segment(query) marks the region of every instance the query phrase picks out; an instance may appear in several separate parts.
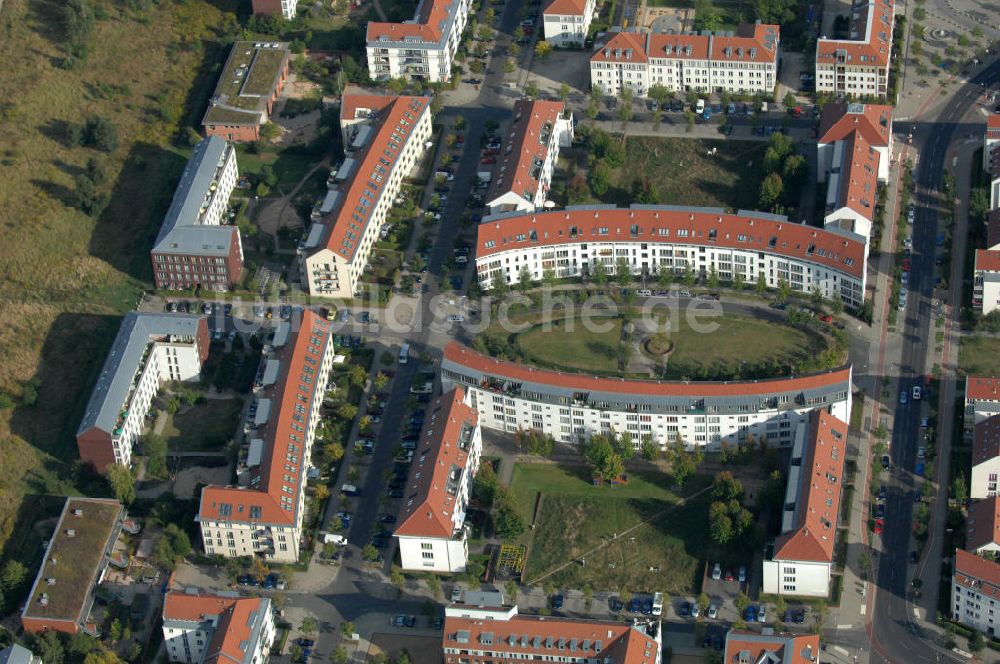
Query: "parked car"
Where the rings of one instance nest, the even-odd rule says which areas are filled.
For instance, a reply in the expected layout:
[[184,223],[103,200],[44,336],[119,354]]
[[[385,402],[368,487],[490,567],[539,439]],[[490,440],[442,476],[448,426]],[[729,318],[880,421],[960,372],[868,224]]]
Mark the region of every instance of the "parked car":
[[677,614],[681,617],[689,617],[691,614],[691,602],[683,601],[680,606]]
[[714,580],[720,580],[722,575],[721,566],[719,563],[715,563],[711,573],[711,578]]
[[740,566],[738,572],[738,580],[740,584],[746,582],[747,574],[747,570],[745,566]]
[[714,603],[709,605],[706,615],[710,619],[716,619],[718,616],[718,606]]
[[884,471],[889,471],[891,463],[889,455],[883,455],[881,462],[882,467]]
[[550,603],[552,609],[557,610],[562,608],[564,604],[564,598],[562,594],[556,594],[551,597]]
[[609,610],[613,613],[617,613],[621,612],[624,607],[624,605],[618,596],[610,596],[608,602]]

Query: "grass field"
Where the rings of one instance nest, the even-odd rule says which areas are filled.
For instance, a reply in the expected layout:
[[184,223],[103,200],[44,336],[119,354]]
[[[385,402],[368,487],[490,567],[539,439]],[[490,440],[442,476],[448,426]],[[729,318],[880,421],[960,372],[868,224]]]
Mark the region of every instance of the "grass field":
[[960,343],[959,356],[959,371],[964,375],[991,376],[1000,376],[1000,338],[977,336],[963,336]]
[[[827,349],[826,340],[820,335],[775,322],[734,315],[698,320],[713,323],[717,326],[712,332],[696,331],[684,315],[677,317],[676,330],[671,330],[670,336],[674,349],[667,363],[666,378],[727,376],[736,371],[745,372],[749,375],[783,375],[798,361],[815,355]],[[507,340],[524,361],[548,368],[597,373],[607,375],[621,375],[618,366],[618,353],[622,324],[621,319],[594,320],[595,325],[585,326],[577,319],[569,329],[565,323],[555,323],[550,326],[538,325],[520,333],[508,334],[498,321],[485,334],[495,340]],[[508,318],[513,322],[537,321],[538,315],[518,313]],[[633,338],[640,343],[646,334],[638,321]],[[602,331],[589,330],[599,325]]]
[[[133,308],[149,273],[147,253],[185,161],[169,142],[180,123],[193,122],[201,113],[222,53],[219,34],[234,24],[237,0],[161,3],[139,16],[124,3],[101,3],[87,60],[70,70],[59,67],[65,56],[60,4],[49,0],[7,0],[0,15],[0,58],[5,64],[0,84],[0,206],[5,215],[0,228],[0,359],[0,390],[13,405],[0,411],[0,467],[6,469],[0,482],[0,547],[11,533],[22,497],[27,493],[66,492],[66,463],[76,459],[74,434],[91,385],[119,323],[121,312]],[[91,157],[103,160],[108,172],[109,208],[95,220],[73,208],[74,180]],[[65,126],[100,114],[118,126],[120,146],[110,154],[66,144]],[[23,400],[26,385],[37,386],[37,406]]]
[[[766,143],[745,141],[643,137],[628,137],[626,147],[626,161],[621,168],[612,170],[611,185],[600,202],[627,205],[633,202],[632,188],[634,183],[653,174],[659,203],[732,208],[757,209],[764,169],[750,167],[750,163],[759,164],[766,150]],[[716,149],[716,155],[709,154],[712,149]]]
[[174,415],[168,415],[162,434],[166,438],[169,451],[224,451],[226,443],[234,436],[239,420],[241,402],[236,399],[204,399],[189,409],[181,411]]
[[[526,522],[530,523],[538,490],[544,492],[535,529],[526,535],[529,551],[526,577],[529,582],[599,546],[607,539],[676,504],[679,498],[668,487],[669,477],[656,471],[631,473],[628,485],[595,487],[590,482],[585,468],[574,469],[540,464],[517,464],[514,470],[511,488]],[[586,555],[586,566],[574,563],[547,578],[560,587],[581,587],[588,582],[595,591],[620,591],[626,588],[632,592],[663,590],[675,595],[694,593],[708,544],[704,525],[709,501],[706,492],[597,551]],[[710,478],[700,476],[691,480],[684,489],[689,495],[709,484]]]

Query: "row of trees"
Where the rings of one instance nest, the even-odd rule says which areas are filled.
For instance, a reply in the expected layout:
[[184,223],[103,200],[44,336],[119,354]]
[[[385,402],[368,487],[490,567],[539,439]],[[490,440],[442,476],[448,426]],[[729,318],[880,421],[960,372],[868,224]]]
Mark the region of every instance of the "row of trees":
[[712,489],[712,496],[713,500],[709,508],[709,528],[712,539],[717,544],[726,545],[738,540],[747,534],[752,530],[754,522],[752,513],[742,505],[744,490],[742,485],[729,471],[723,471],[716,475]]
[[804,156],[796,153],[792,140],[783,133],[777,132],[771,136],[763,161],[763,169],[767,174],[762,182],[759,199],[761,208],[778,213],[782,212],[786,205],[793,205],[808,175],[808,169]]
[[501,483],[491,463],[482,463],[478,471],[473,485],[472,496],[485,509],[492,509],[493,520],[495,533],[502,539],[507,540],[515,539],[523,533],[525,529],[524,521],[517,509],[510,489]]

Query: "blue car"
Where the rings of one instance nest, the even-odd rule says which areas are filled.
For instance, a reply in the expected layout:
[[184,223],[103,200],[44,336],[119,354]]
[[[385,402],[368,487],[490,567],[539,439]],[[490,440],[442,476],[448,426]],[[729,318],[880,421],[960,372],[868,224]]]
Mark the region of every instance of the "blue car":
[[642,613],[646,615],[652,615],[653,603],[651,598],[647,598],[643,601],[642,608]]
[[641,601],[637,598],[632,598],[629,603],[628,608],[629,612],[635,613],[639,613],[641,609]]
[[746,608],[745,613],[745,620],[748,622],[756,622],[757,618],[757,614],[756,609],[752,604]]
[[561,594],[557,594],[552,596],[551,601],[551,608],[557,610],[562,608],[564,603],[564,598]]

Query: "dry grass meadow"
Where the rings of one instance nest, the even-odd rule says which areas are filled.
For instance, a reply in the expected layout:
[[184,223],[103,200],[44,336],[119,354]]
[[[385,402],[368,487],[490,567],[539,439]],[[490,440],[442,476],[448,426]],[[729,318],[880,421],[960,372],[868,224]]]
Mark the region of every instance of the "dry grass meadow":
[[[88,60],[69,70],[59,67],[64,56],[60,3],[48,0],[6,0],[0,15],[0,60],[5,66],[0,81],[0,327],[0,390],[16,403],[0,413],[0,543],[7,542],[24,495],[73,490],[65,481],[67,466],[77,458],[73,436],[89,390],[123,312],[133,307],[148,277],[148,251],[185,160],[170,143],[179,126],[200,118],[222,51],[220,35],[231,30],[236,17],[220,8],[235,9],[237,0],[181,0],[156,4],[142,14],[121,0],[94,0],[97,17]],[[97,220],[72,208],[74,179],[90,157],[103,158],[108,168],[111,204]],[[119,126],[120,145],[111,155],[64,143],[65,123],[80,123],[90,115],[103,115]],[[38,400],[32,407],[19,403],[28,384],[37,384]]]

